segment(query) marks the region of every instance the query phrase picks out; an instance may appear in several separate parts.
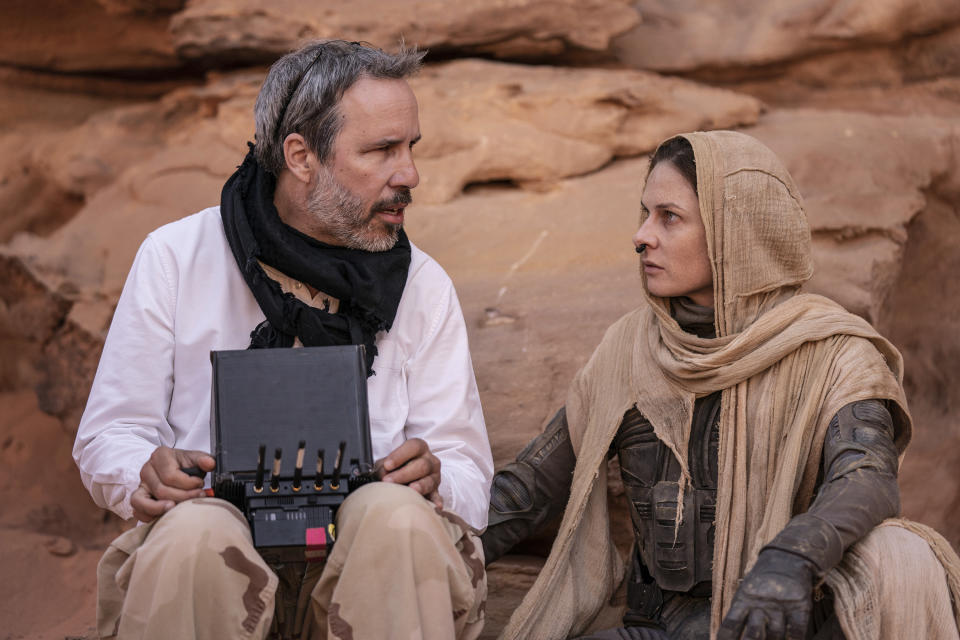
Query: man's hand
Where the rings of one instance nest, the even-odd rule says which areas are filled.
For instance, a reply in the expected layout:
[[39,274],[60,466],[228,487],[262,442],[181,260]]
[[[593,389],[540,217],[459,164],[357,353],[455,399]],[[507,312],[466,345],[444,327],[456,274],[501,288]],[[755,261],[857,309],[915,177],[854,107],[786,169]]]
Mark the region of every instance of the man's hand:
[[729,610],[718,631],[717,640],[761,640],[803,640],[806,636],[807,628],[812,607],[812,596],[814,577],[814,567],[811,562],[795,554],[777,549],[769,548],[761,552],[754,566],[740,584]]
[[426,442],[418,437],[405,442],[376,464],[377,477],[382,481],[408,485],[440,507],[444,506],[438,491],[441,480],[441,461],[432,454]]
[[206,472],[212,471],[215,467],[215,460],[209,454],[199,451],[180,450],[161,446],[156,449],[140,471],[141,485],[131,495],[130,502],[135,517],[146,524],[170,510],[179,502],[203,496],[203,479],[191,476],[183,472],[182,468],[197,467]]

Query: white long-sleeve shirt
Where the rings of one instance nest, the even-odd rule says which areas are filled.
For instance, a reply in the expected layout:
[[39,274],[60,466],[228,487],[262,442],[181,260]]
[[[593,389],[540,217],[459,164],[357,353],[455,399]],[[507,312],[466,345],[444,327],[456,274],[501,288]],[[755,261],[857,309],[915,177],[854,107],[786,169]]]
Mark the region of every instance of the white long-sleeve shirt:
[[[125,518],[131,518],[130,494],[140,485],[139,472],[157,446],[210,451],[211,350],[246,349],[252,329],[265,318],[238,269],[225,236],[218,206],[156,229],[145,239],[133,263],[115,312],[72,453],[95,503]],[[493,464],[474,375],[462,312],[452,283],[442,267],[413,245],[408,277],[391,331],[378,334],[374,374],[367,382],[373,458],[381,459],[408,438],[421,437],[441,461],[440,493],[446,509],[454,511],[476,528],[486,527]]]

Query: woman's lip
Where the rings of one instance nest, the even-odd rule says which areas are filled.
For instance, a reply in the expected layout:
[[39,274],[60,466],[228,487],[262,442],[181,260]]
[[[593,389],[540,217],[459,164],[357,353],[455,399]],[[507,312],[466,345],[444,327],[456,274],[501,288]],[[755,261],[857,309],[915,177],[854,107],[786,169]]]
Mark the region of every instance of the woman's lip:
[[652,263],[644,262],[643,265],[644,271],[647,273],[651,273],[664,270],[658,265]]

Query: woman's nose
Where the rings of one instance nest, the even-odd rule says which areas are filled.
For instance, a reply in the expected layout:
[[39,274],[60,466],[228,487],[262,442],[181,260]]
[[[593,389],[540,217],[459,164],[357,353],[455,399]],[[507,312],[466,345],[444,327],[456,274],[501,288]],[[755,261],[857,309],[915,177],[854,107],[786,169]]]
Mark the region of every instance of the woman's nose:
[[656,246],[656,239],[650,232],[649,218],[645,221],[635,233],[632,238],[634,244],[638,252],[652,245]]

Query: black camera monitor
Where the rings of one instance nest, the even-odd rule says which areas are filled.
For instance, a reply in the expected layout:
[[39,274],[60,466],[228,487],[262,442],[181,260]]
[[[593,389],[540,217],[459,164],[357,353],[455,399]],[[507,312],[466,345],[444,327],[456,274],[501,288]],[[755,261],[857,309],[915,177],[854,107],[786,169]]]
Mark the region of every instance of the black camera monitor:
[[335,511],[351,491],[375,479],[371,447],[363,345],[344,346],[212,351],[213,381],[211,412],[211,442],[216,465],[212,484],[215,496],[228,500],[243,511],[250,524],[255,545],[264,557],[280,562],[323,560],[335,540]]

